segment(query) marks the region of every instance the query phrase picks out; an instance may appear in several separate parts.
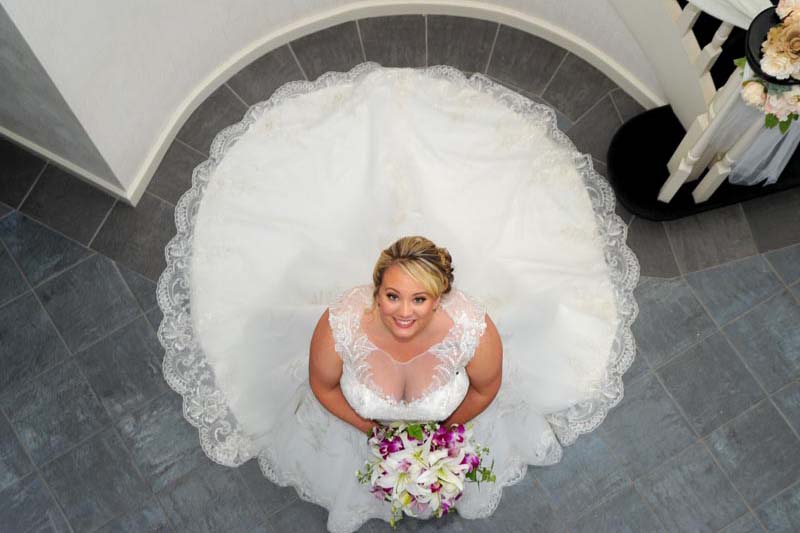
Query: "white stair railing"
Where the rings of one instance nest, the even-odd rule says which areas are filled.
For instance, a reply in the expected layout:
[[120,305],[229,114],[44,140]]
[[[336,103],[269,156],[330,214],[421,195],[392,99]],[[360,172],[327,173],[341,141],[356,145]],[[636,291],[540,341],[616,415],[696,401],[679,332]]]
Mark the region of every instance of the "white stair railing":
[[710,42],[704,48],[700,46],[692,30],[703,10],[690,3],[682,8],[676,0],[610,0],[651,62],[669,103],[687,132],[682,141],[668,162],[669,176],[659,192],[658,199],[663,202],[669,202],[684,183],[698,179],[710,164],[714,164],[713,170],[695,190],[693,196],[696,202],[705,201],[724,180],[730,172],[730,168],[747,148],[759,132],[754,125],[724,154],[715,153],[715,146],[711,141],[718,132],[721,119],[736,106],[742,75],[736,70],[718,92],[715,88],[710,73],[733,29],[733,24],[721,22]]

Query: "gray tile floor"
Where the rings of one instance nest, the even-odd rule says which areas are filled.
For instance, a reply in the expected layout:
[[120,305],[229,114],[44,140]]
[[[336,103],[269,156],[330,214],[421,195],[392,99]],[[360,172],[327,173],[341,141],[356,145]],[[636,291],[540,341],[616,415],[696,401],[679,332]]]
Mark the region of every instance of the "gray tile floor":
[[[195,430],[182,419],[180,398],[164,384],[160,371],[161,349],[154,333],[160,318],[154,297],[155,280],[164,267],[163,248],[174,233],[172,208],[189,185],[191,169],[204,159],[214,134],[284,82],[349,68],[369,58],[395,65],[451,64],[469,72],[478,71],[558,109],[560,125],[582,150],[590,152],[602,172],[606,148],[616,128],[641,108],[605,76],[575,56],[538,38],[495,23],[440,16],[408,16],[349,22],[297,40],[257,60],[214,92],[185,123],[136,210],[119,203],[7,142],[0,144],[0,531],[323,531],[326,512],[297,499],[293,490],[274,487],[264,479],[253,460],[237,470],[215,465],[203,455]],[[506,490],[498,512],[488,520],[468,521],[452,516],[436,524],[405,520],[402,530],[503,531],[800,531],[800,191],[796,190],[668,223],[654,223],[620,212],[631,223],[629,241],[639,257],[644,275],[636,293],[642,310],[634,328],[640,352],[626,378],[626,396],[596,433],[580,438],[556,467],[531,468],[523,483]],[[364,531],[385,530],[384,524],[374,520]]]

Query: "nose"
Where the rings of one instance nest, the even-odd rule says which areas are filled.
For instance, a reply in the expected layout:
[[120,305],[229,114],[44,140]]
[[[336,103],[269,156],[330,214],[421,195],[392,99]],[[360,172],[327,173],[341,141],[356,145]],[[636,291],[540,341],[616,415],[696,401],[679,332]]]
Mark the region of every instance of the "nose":
[[410,316],[411,306],[410,302],[408,301],[402,301],[400,309],[401,313],[404,318]]

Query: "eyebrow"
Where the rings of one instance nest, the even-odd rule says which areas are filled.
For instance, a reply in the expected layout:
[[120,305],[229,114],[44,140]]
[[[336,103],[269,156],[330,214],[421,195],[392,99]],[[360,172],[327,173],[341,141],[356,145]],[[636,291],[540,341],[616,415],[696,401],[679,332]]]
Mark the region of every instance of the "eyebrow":
[[[429,294],[425,291],[421,291],[423,292],[418,292],[411,295],[413,296],[422,295],[426,296]],[[398,293],[402,291],[400,291],[392,287],[386,287],[385,291],[386,290],[391,290]]]

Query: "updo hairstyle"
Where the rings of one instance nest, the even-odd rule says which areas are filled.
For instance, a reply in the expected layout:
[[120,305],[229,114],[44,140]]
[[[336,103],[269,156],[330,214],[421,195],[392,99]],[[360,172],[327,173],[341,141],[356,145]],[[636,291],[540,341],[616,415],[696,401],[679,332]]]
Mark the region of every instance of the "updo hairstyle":
[[373,270],[374,295],[376,299],[385,272],[391,265],[397,265],[407,274],[420,284],[435,298],[450,292],[454,278],[451,256],[447,249],[438,247],[430,240],[421,236],[407,236],[401,238],[382,251]]

